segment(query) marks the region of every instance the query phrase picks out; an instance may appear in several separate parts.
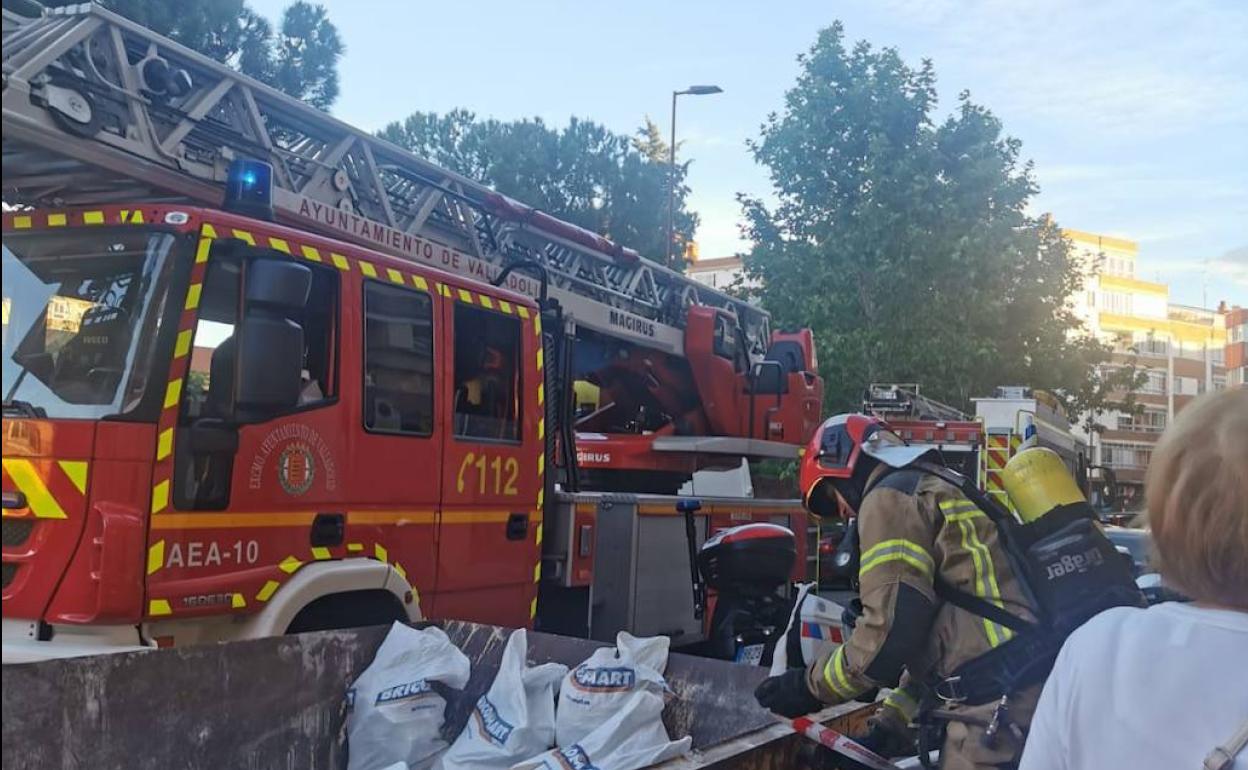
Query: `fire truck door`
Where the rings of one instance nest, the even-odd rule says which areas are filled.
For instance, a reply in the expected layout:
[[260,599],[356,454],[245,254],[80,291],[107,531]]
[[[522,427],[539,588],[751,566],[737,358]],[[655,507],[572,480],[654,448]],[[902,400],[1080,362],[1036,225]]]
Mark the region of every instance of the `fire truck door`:
[[450,378],[444,378],[448,389],[443,461],[443,498],[439,523],[439,561],[435,615],[515,626],[528,625],[535,596],[535,568],[538,563],[536,504],[539,486],[539,458],[543,437],[538,435],[538,373],[536,315],[527,309],[471,292],[452,289],[456,301],[447,304],[444,311]]

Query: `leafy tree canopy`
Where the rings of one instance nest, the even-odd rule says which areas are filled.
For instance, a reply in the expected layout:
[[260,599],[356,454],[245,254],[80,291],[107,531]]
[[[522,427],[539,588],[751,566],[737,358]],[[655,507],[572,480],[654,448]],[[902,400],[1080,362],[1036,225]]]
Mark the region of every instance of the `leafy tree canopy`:
[[811,325],[816,334],[830,409],[857,409],[865,386],[872,381],[920,382],[924,394],[969,409],[971,397],[991,395],[996,385],[1019,384],[1059,392],[1075,412],[1103,403],[1122,387],[1118,375],[1097,376],[1095,366],[1108,359],[1109,349],[1083,332],[1066,299],[1082,285],[1083,269],[1052,218],[1029,214],[1028,203],[1037,190],[1030,163],[1020,162],[1020,141],[1003,135],[1000,120],[962,92],[951,115],[936,119],[936,77],[931,61],[909,67],[893,48],[876,49],[863,41],[847,48],[840,23],[822,31],[810,52],[799,57],[801,72],[780,113],[770,115],[750,148],[757,161],[769,169],[776,203],[741,195],[752,245],[746,257],[747,274],[760,280],[759,298],[781,326]]
[[[479,120],[473,112],[459,109],[443,114],[417,112],[384,128],[379,135],[438,165],[488,185],[503,194],[609,238],[659,262],[664,260],[669,179],[668,148],[656,126],[648,119],[633,137],[616,134],[593,122],[572,118],[565,128],[550,127],[540,118],[504,122],[492,119]],[[699,219],[684,206],[690,190],[684,182],[688,165],[677,165],[674,267],[683,268],[683,245],[689,242]]]
[[[96,0],[104,6],[140,24],[314,106],[327,111],[338,95],[337,65],[345,46],[322,6],[298,0],[285,9],[279,28],[275,31],[271,24],[240,0]],[[48,5],[66,5],[68,0],[54,0]]]

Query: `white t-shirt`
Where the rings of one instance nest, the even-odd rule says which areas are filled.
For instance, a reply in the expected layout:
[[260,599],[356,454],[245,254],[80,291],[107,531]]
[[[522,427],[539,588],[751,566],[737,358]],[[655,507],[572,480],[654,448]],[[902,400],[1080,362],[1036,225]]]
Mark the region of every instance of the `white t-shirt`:
[[[1211,609],[1170,602],[1146,609],[1118,608],[1100,614],[1071,635],[1061,651],[1038,704],[1020,766],[1022,770],[1199,770],[1209,751],[1228,742],[1248,716],[1248,613]],[[1234,770],[1248,770],[1248,748],[1233,763]]]

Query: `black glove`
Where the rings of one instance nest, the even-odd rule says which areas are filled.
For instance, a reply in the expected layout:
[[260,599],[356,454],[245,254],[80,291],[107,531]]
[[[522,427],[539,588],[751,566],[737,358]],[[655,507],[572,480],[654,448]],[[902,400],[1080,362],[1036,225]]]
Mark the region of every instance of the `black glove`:
[[821,710],[824,704],[811,693],[806,684],[806,673],[804,669],[789,669],[784,674],[766,679],[755,689],[755,696],[760,705],[777,714],[790,718],[800,717]]
[[868,732],[862,737],[851,736],[862,746],[886,758],[912,756],[917,753],[915,732],[907,729],[900,732],[878,723],[871,723]]

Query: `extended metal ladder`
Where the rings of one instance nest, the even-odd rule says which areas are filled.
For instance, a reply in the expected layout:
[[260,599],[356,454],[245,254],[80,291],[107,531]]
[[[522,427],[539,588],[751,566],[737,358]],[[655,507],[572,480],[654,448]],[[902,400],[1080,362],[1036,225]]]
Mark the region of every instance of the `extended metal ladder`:
[[[26,18],[6,9],[3,18],[3,182],[5,203],[51,206],[142,200],[188,201],[219,206],[228,164],[239,157],[270,161],[274,169],[274,204],[280,219],[479,280],[491,280],[509,265],[531,259],[545,266],[551,280],[550,292],[574,323],[634,343],[682,354],[685,308],[694,303],[733,310],[753,356],[760,356],[769,341],[769,317],[760,309],[709,288],[599,236],[513,201],[474,181],[445,170],[95,5],[49,10],[40,18]],[[515,290],[536,294],[537,281],[516,270],[506,281]]]

